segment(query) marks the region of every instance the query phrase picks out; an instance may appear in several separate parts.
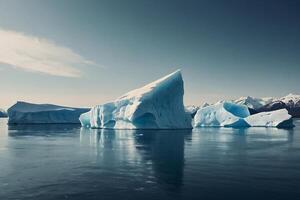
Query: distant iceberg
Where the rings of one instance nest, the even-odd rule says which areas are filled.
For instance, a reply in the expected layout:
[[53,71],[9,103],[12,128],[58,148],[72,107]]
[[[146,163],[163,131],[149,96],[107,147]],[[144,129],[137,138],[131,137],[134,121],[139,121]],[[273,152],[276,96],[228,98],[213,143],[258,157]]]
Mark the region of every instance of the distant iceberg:
[[49,104],[35,104],[24,102],[19,101],[8,109],[8,118],[9,116],[8,124],[42,124],[65,123],[80,123],[79,116],[83,113],[87,112],[90,109],[84,108],[74,108],[55,105]]
[[99,128],[126,129],[192,129],[190,114],[186,112],[183,103],[184,85],[181,73],[179,70],[177,71],[138,89],[132,91],[118,98],[113,102],[108,103],[96,106],[88,112],[81,115],[80,119],[82,126],[86,127]]
[[230,102],[221,102],[223,103],[218,103],[198,110],[194,118],[194,124],[193,122],[194,127],[204,127],[208,126],[213,127],[291,127],[293,126],[292,122],[291,117],[286,109],[276,111],[260,113],[251,115],[247,107],[248,106],[240,105]]

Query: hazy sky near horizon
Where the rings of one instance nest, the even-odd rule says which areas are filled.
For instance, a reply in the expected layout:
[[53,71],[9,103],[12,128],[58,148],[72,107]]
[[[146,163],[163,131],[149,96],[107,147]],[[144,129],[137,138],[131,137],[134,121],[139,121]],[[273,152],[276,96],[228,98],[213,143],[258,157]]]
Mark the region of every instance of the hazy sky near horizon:
[[177,70],[182,69],[185,86],[185,103],[199,105],[205,102],[211,102],[243,96],[281,96],[291,93],[300,93],[299,79],[300,71],[300,1],[268,0],[202,0],[187,0],[183,1],[169,0],[42,0],[0,0],[0,88],[1,92],[0,107],[7,108],[18,100],[40,103],[52,103],[73,106],[90,106],[112,100],[129,91]]

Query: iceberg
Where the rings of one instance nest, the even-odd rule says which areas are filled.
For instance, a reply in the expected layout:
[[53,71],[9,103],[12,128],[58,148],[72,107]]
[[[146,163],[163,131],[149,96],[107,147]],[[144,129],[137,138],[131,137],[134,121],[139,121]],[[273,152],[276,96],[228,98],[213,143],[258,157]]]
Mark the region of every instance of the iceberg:
[[292,116],[287,113],[289,112],[285,109],[281,109],[279,110],[268,112],[263,112],[252,115],[246,118],[245,120],[250,126],[261,127],[292,127],[293,125],[292,120]]
[[231,102],[224,102],[222,103],[218,103],[198,110],[194,118],[194,124],[193,122],[194,127],[204,127],[208,126],[213,127],[292,127],[293,125],[292,120],[292,116],[287,113],[289,112],[285,109],[275,111],[258,113],[251,116],[247,106],[235,104]]
[[179,70],[166,76],[143,87],[134,90],[116,99],[115,101],[101,105],[98,105],[94,107],[88,112],[81,115],[80,119],[82,126],[86,127],[97,128],[126,129],[192,129],[190,114],[186,112],[183,104],[184,84],[180,70]]
[[74,108],[55,105],[49,104],[36,104],[19,101],[8,109],[8,124],[42,124],[65,123],[80,123],[79,118],[81,114],[86,112],[91,109],[83,108]]
[[220,127],[241,127],[250,126],[242,119],[251,116],[247,107],[243,105],[239,105],[229,102],[223,102],[221,103],[217,103],[213,105],[207,106],[198,110],[194,118],[194,127],[203,127],[207,126]]

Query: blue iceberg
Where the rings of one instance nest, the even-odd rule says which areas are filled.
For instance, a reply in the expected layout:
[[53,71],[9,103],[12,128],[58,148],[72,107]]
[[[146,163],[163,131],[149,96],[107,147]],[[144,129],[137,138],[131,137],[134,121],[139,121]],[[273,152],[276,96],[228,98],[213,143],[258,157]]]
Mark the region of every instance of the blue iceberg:
[[143,87],[134,90],[116,99],[115,101],[101,105],[97,105],[88,112],[81,115],[80,119],[82,126],[86,127],[97,128],[126,129],[192,129],[190,114],[186,112],[183,103],[184,85],[181,73],[179,70]]
[[79,116],[83,113],[87,112],[90,109],[84,108],[74,108],[55,105],[49,104],[36,104],[18,101],[18,102],[8,109],[8,118],[9,116],[8,124],[41,124],[72,123],[76,123],[74,124],[80,123]]
[[221,102],[223,103],[219,103],[202,108],[198,110],[194,118],[194,127],[202,127],[207,126],[222,127],[241,126],[239,127],[250,126],[242,119],[251,116],[247,107],[242,105],[238,105],[230,102]]
[[193,122],[194,127],[208,127],[206,126],[213,127],[292,127],[293,125],[292,120],[292,116],[287,113],[289,112],[285,109],[278,110],[276,111],[266,112],[250,115],[249,111],[247,107],[248,106],[240,105],[230,102],[221,102],[214,105],[208,106],[204,108],[198,110],[194,118],[194,124]]

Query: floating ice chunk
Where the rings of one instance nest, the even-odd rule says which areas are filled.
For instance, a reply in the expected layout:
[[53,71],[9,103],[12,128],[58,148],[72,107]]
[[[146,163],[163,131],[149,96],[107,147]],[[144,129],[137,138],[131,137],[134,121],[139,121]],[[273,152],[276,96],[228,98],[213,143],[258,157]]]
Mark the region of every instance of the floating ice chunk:
[[230,127],[235,126],[235,127],[242,126],[249,126],[244,120],[243,118],[247,117],[250,115],[249,111],[247,107],[242,105],[238,105],[230,102],[225,102],[221,103],[217,103],[217,104],[205,107],[198,110],[194,118],[194,127],[213,126],[219,127],[222,126]]
[[112,102],[96,106],[88,113],[81,115],[80,119],[82,126],[97,128],[129,129],[187,129],[192,128],[191,123],[191,117],[185,110],[183,103],[184,87],[181,73],[179,70],[171,74],[149,84],[141,88],[132,91],[124,95]]
[[29,124],[44,123],[48,124],[53,123],[80,123],[79,116],[83,113],[88,111],[90,109],[82,108],[75,108],[60,106],[49,104],[35,104],[24,102],[19,101],[8,109],[8,118],[9,116],[8,124]]
[[250,126],[265,127],[292,127],[293,125],[292,120],[292,116],[287,113],[289,112],[285,109],[281,109],[279,110],[268,112],[263,112],[252,115],[246,118],[245,120]]

